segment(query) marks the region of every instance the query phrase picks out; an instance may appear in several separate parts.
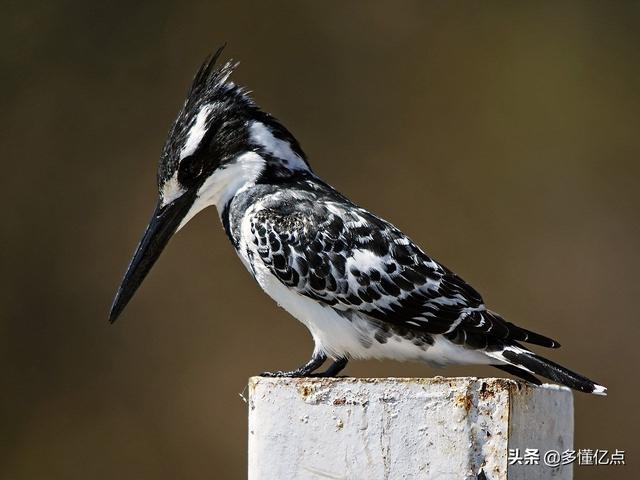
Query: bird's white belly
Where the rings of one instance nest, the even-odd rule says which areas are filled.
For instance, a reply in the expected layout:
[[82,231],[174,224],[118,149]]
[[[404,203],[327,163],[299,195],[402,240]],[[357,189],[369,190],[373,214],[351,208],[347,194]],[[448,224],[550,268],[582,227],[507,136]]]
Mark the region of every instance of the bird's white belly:
[[359,357],[363,358],[369,355],[362,351],[363,347],[360,340],[363,334],[352,321],[338,314],[333,308],[323,305],[288,288],[269,272],[267,268],[258,260],[254,266],[255,277],[264,291],[289,313],[304,324],[310,331],[314,340],[316,351],[321,351],[333,358],[345,357]]

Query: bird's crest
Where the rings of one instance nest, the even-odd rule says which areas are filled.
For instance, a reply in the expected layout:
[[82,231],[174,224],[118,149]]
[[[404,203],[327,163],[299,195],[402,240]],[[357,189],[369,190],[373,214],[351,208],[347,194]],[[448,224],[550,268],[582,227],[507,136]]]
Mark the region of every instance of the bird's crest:
[[206,137],[215,119],[224,119],[229,118],[229,112],[254,108],[253,102],[243,88],[229,81],[229,77],[239,63],[230,60],[216,67],[218,61],[225,47],[223,44],[213,55],[208,56],[197,71],[192,82],[181,110],[171,128],[161,156],[158,174],[158,181],[160,187],[173,175],[185,151],[190,150],[189,145],[190,140],[195,149]]
[[235,89],[242,90],[232,82],[228,82],[229,77],[240,63],[231,59],[216,68],[216,65],[226,45],[226,43],[216,50],[214,54],[207,56],[195,75],[187,96],[187,103],[198,103],[203,100],[206,100],[226,90]]

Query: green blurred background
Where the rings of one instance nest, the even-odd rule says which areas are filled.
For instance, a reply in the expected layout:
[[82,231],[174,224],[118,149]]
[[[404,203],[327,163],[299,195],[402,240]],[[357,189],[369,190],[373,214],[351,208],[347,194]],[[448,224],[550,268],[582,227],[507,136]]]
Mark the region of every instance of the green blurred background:
[[[640,2],[140,2],[20,1],[3,5],[1,144],[3,151],[0,185],[3,201],[0,304],[0,479],[195,479],[244,477],[246,453],[246,406],[240,397],[249,376],[261,371],[296,367],[308,358],[313,345],[305,329],[263,294],[237,260],[213,208],[198,216],[171,244],[120,320],[113,326],[106,323],[110,302],[156,200],[155,170],[161,146],[197,66],[208,52],[227,41],[226,55],[242,61],[233,78],[253,91],[257,101],[286,124],[300,141],[317,173],[357,202],[394,222],[429,252],[475,286],[493,308],[512,321],[557,338],[564,346],[551,357],[609,386],[607,399],[576,393],[576,448],[625,449],[631,465],[637,444],[638,348],[640,149]],[[352,362],[345,374],[359,376],[497,375],[497,369],[475,367],[435,370],[418,364]],[[576,478],[631,478],[631,467],[576,467]]]

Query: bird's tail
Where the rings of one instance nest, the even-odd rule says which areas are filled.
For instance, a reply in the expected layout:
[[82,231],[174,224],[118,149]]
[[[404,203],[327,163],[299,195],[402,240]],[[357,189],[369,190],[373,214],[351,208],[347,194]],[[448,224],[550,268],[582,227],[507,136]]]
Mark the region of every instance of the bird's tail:
[[532,374],[536,374],[573,389],[587,393],[591,393],[599,395],[607,395],[607,388],[589,379],[558,364],[540,356],[528,350],[524,347],[514,342],[515,345],[507,346],[502,350],[487,354],[505,363],[496,366],[513,374],[521,377],[531,382]]

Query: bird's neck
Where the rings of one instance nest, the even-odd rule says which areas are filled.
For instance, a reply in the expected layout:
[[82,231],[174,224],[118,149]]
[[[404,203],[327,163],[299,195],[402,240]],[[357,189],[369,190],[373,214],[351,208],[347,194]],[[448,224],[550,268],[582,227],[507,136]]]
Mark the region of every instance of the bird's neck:
[[260,183],[280,182],[284,180],[311,173],[311,170],[304,153],[296,140],[290,132],[268,114],[264,115],[253,120],[247,125],[246,146],[245,151],[239,155],[224,169],[220,171],[220,176],[225,178],[220,183],[222,188],[215,204],[220,214],[236,194]]
[[293,137],[279,136],[270,128],[260,122],[253,122],[250,126],[250,140],[245,151],[237,156],[234,160],[224,167],[219,169],[203,186],[203,190],[212,189],[211,197],[220,214],[237,194],[253,187],[258,184],[269,183],[279,183],[298,176],[312,174],[311,170],[299,146]]

